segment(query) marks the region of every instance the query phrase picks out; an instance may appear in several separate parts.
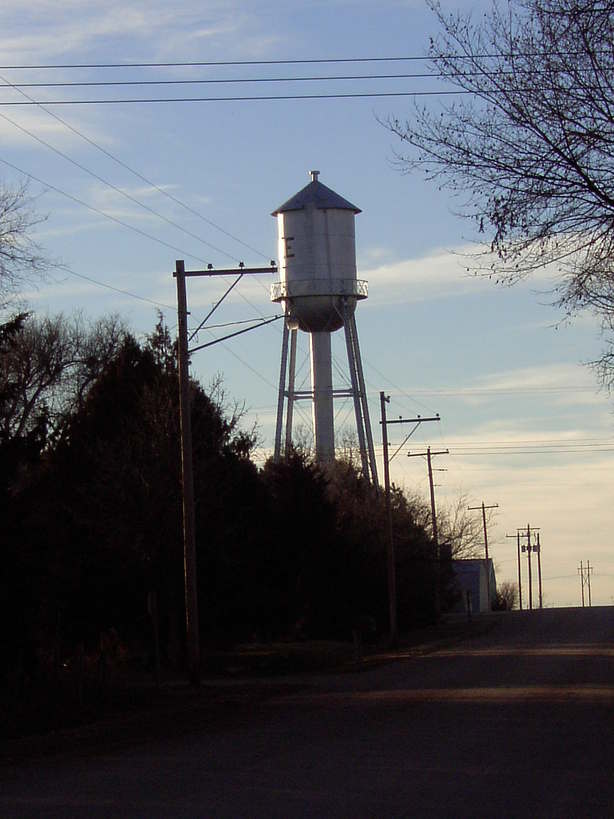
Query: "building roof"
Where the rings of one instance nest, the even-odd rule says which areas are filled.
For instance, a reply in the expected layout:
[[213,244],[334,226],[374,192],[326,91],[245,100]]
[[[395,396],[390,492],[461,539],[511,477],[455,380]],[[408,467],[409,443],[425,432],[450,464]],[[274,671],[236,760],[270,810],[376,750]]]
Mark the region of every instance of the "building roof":
[[319,181],[317,177],[319,172],[312,170],[312,181],[273,212],[273,216],[283,212],[302,209],[309,205],[313,205],[318,209],[336,209],[351,210],[356,214],[361,212],[361,210]]

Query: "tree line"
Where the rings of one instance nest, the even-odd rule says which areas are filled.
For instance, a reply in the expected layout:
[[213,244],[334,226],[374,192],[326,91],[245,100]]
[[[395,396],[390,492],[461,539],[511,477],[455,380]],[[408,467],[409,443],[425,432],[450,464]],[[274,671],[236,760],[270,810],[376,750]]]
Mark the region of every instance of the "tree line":
[[[82,317],[42,317],[20,312],[0,326],[0,505],[3,523],[4,568],[0,592],[4,672],[33,673],[80,652],[96,654],[103,636],[113,632],[119,642],[147,655],[152,651],[152,600],[154,600],[162,663],[180,668],[184,655],[184,607],[178,393],[175,343],[161,317],[152,332],[140,343],[117,316],[87,323]],[[201,637],[206,646],[226,646],[238,641],[300,637],[349,639],[356,627],[382,634],[387,628],[385,508],[382,494],[365,479],[350,458],[319,468],[306,451],[294,451],[283,462],[255,466],[256,431],[242,428],[242,408],[227,401],[219,379],[207,391],[195,379],[190,384],[195,473],[197,556]],[[433,620],[436,563],[425,504],[394,487],[392,505],[398,576],[399,624],[402,629]],[[448,531],[461,542],[468,534],[451,518]]]

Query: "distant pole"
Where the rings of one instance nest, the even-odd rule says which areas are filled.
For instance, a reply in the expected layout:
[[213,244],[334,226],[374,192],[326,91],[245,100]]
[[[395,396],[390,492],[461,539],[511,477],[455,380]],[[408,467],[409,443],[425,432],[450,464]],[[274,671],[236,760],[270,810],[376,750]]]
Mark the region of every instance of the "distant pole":
[[385,505],[387,525],[387,570],[389,610],[390,643],[393,648],[398,645],[396,585],[396,572],[390,489],[389,450],[386,413],[386,404],[391,400],[380,390],[380,403],[382,434],[385,490]]
[[432,457],[444,454],[449,454],[449,450],[432,451],[429,445],[425,454],[424,452],[415,453],[408,453],[408,457],[417,457],[426,455],[427,461],[430,492],[431,513],[432,527],[432,533],[435,549],[435,606],[437,617],[440,613],[441,603],[441,580],[440,551],[438,537],[434,485],[433,476]]
[[430,494],[431,510],[432,532],[436,549],[438,552],[438,537],[435,501],[434,487],[432,465],[431,452],[430,445],[427,449],[427,459]]
[[532,549],[531,544],[531,531],[530,526],[531,525],[527,524],[527,548],[528,570],[529,601],[529,608],[531,611],[533,607],[532,600],[532,577],[531,554]]
[[537,545],[538,571],[539,597],[539,608],[542,609],[543,607],[542,581],[541,562],[541,553],[540,534],[538,531],[537,536]]
[[429,481],[431,509],[432,532],[435,549],[435,613],[437,618],[439,618],[441,605],[440,598],[440,553],[439,549],[434,487],[430,445],[427,449],[427,460]]
[[520,534],[518,531],[516,536],[517,542],[517,552],[518,574],[519,598],[519,607],[521,611],[523,609],[522,600],[522,591],[521,568],[521,557],[520,538]]
[[482,512],[484,539],[486,575],[487,599],[487,605],[489,612],[491,609],[491,601],[490,578],[489,563],[488,540],[486,514],[486,509],[498,508],[498,504],[494,504],[486,506],[482,500],[481,506],[477,507],[468,507],[468,510],[481,510]]
[[197,686],[200,682],[200,655],[196,560],[193,471],[189,371],[188,337],[187,322],[187,303],[184,261],[176,260],[176,269],[178,312],[178,363],[180,406],[180,423],[183,512],[184,568],[187,652],[189,677],[191,684]]
[[522,590],[521,567],[521,555],[520,534],[518,531],[515,535],[506,535],[507,538],[515,538],[517,545],[517,565],[518,581],[519,603],[519,610],[523,610],[522,597]]
[[591,590],[591,586],[590,575],[593,570],[590,565],[590,561],[587,560],[586,575],[587,573],[588,601],[589,607],[592,607]]
[[580,561],[580,565],[578,569],[579,574],[581,579],[581,595],[582,607],[585,607],[584,584],[585,580],[584,579],[584,569],[582,561]]
[[[440,416],[425,418],[420,417],[409,419],[401,418],[388,420],[386,414],[386,403],[390,403],[390,397],[386,396],[384,392],[380,390],[380,402],[384,471],[385,498],[388,535],[387,561],[388,579],[389,607],[390,633],[390,645],[395,648],[398,644],[397,611],[396,578],[396,571],[391,501],[391,489],[389,464],[404,444],[424,421],[440,421]],[[414,426],[395,453],[390,458],[387,428],[389,424],[405,424],[413,422]],[[377,477],[374,469],[373,476]]]

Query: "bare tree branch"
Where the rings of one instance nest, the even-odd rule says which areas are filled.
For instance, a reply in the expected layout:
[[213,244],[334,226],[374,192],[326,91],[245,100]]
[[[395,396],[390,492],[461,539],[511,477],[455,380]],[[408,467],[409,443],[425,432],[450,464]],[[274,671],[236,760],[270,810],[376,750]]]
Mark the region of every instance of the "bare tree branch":
[[[465,93],[461,101],[442,105],[440,111],[416,105],[411,121],[390,117],[383,123],[409,147],[408,153],[396,156],[401,170],[417,170],[461,199],[460,213],[472,221],[486,239],[469,265],[474,272],[511,284],[546,266],[558,272],[555,302],[569,314],[588,307],[604,321],[604,329],[610,329],[610,316],[614,308],[614,205],[614,0],[511,0],[493,7],[475,23],[470,14],[445,14],[435,0],[428,0],[441,28],[429,47],[433,65],[448,87]],[[601,364],[609,367],[608,357]]]

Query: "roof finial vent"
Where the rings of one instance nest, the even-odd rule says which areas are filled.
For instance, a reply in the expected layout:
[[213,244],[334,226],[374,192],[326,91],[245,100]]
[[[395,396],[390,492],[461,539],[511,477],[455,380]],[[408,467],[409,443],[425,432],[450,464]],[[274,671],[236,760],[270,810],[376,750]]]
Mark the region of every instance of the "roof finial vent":
[[312,180],[312,182],[317,182],[320,171],[318,170],[312,170],[308,173],[310,173]]

